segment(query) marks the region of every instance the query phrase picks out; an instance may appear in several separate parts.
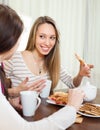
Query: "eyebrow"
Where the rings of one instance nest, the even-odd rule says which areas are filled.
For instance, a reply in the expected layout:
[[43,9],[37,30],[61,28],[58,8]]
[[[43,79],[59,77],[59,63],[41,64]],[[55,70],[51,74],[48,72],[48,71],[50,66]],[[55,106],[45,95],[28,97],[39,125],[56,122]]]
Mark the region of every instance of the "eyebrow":
[[[48,35],[44,33],[43,33],[39,33],[39,35]],[[56,38],[56,35],[54,34],[49,36],[55,36]]]

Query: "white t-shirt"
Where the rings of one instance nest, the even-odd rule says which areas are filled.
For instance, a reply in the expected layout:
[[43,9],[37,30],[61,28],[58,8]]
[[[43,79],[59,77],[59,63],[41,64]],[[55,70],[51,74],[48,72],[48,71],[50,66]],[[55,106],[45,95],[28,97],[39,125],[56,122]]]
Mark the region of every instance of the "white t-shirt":
[[76,109],[74,107],[68,106],[64,107],[57,112],[56,112],[50,116],[41,120],[33,122],[29,122],[23,119],[14,109],[9,103],[6,99],[4,95],[0,92],[0,130],[64,130],[74,123],[76,118]]

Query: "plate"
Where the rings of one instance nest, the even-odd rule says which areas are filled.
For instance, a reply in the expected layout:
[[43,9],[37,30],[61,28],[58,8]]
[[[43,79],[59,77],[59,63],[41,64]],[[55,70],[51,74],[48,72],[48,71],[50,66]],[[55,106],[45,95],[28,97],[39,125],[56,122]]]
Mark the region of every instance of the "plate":
[[[91,117],[100,118],[100,116],[97,116],[85,113],[78,111],[78,114],[80,114],[87,117]],[[92,105],[100,106],[100,104],[94,104]]]
[[56,102],[52,100],[48,99],[47,98],[46,102],[53,105],[64,106],[66,105],[64,104],[56,104]]

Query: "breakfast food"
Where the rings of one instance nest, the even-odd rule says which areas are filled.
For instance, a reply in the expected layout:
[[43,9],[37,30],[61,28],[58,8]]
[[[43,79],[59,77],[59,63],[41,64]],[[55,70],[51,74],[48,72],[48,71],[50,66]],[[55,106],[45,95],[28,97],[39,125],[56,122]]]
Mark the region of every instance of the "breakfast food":
[[83,122],[83,117],[77,117],[75,121],[75,123],[79,123],[79,124]]
[[56,104],[67,104],[68,97],[68,93],[62,92],[55,92],[55,93],[49,96],[49,100],[50,99],[56,102]]
[[95,105],[95,104],[90,103],[86,103],[78,110],[81,112],[92,115],[96,116],[100,116],[100,106]]
[[75,56],[80,63],[82,64],[86,64],[84,60],[78,55],[75,53]]

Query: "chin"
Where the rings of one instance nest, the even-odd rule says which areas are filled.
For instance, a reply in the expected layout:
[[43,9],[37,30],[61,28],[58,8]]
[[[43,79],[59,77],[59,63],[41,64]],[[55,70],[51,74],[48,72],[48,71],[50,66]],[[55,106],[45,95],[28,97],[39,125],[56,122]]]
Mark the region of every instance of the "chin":
[[50,53],[50,49],[49,51],[42,51],[41,54],[46,55],[48,55]]

